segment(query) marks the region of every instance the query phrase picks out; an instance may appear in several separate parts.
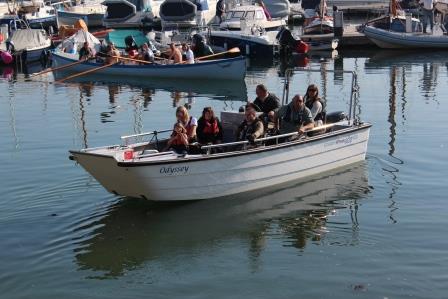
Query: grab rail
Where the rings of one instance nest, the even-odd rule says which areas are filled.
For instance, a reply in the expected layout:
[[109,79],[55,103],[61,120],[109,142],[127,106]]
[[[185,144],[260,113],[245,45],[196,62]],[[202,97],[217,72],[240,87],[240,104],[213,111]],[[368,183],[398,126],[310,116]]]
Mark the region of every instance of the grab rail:
[[[218,148],[231,146],[238,145],[244,145],[249,144],[249,141],[245,140],[246,141],[241,141],[228,143],[218,144],[211,145],[201,146],[201,149],[203,149],[207,150],[207,154],[210,154],[210,150],[214,148]],[[291,132],[293,133],[288,133],[277,135],[260,138],[254,140],[254,143],[260,142],[282,138],[287,137],[292,137],[300,134],[297,132]],[[307,133],[320,130],[326,129],[334,126],[338,124],[339,123],[334,123],[330,124],[324,125],[307,130],[303,133]]]
[[172,132],[171,131],[173,130],[171,129],[167,130],[164,130],[148,132],[136,134],[130,135],[121,136],[120,138],[124,140],[127,139],[137,137],[152,135],[156,135],[160,133]]

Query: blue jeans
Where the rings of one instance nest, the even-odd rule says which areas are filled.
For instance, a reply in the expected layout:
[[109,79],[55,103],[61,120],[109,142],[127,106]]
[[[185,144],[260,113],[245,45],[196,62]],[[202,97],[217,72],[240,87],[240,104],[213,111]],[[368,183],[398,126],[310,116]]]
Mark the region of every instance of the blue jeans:
[[423,32],[426,33],[426,29],[429,21],[431,32],[433,31],[434,21],[434,15],[432,10],[422,9],[423,21]]

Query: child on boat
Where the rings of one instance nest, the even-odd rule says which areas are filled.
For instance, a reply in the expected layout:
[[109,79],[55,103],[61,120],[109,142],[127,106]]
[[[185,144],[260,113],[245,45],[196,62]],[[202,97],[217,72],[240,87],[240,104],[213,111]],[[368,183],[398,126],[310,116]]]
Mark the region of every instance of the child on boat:
[[172,150],[179,154],[187,154],[188,146],[189,142],[188,141],[187,131],[184,126],[180,123],[179,122],[175,124],[173,131],[170,138],[167,143],[166,150]]

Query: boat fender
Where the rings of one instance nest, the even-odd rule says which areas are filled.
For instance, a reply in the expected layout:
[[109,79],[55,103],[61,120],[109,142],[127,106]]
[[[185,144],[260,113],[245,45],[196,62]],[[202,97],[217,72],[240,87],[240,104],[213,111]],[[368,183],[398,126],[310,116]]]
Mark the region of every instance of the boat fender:
[[8,64],[12,63],[13,59],[13,57],[9,52],[5,51],[0,51],[0,56],[1,60],[4,64]]
[[309,45],[301,40],[300,40],[298,41],[297,42],[296,49],[295,49],[297,53],[304,54],[306,54],[307,53],[309,49]]

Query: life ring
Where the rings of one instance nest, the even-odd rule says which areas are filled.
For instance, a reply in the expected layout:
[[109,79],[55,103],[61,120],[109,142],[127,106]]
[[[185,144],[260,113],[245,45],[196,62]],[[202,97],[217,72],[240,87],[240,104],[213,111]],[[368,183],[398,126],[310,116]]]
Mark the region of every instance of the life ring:
[[1,44],[4,40],[4,36],[1,32],[0,34],[0,42]]

